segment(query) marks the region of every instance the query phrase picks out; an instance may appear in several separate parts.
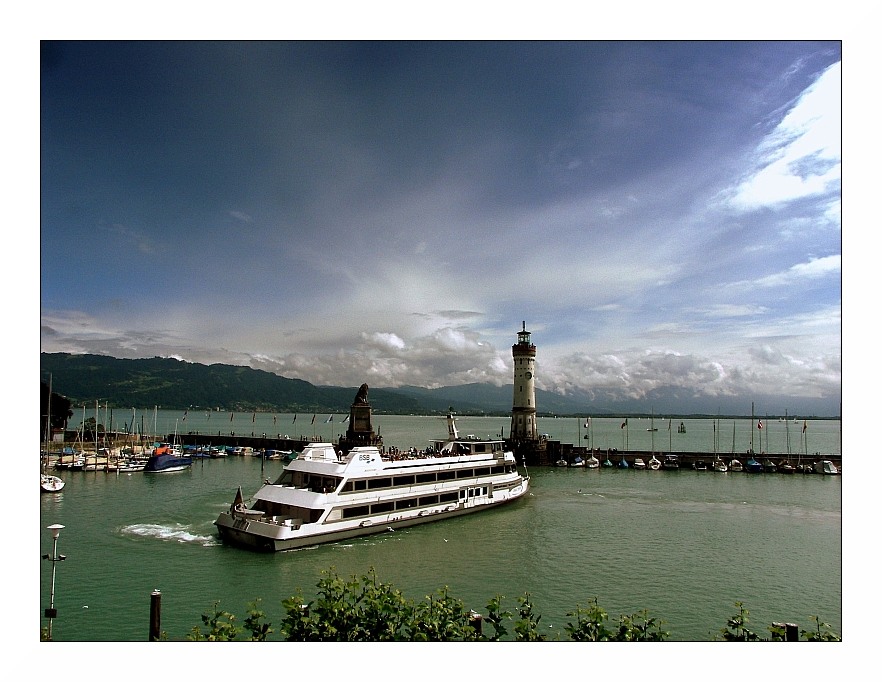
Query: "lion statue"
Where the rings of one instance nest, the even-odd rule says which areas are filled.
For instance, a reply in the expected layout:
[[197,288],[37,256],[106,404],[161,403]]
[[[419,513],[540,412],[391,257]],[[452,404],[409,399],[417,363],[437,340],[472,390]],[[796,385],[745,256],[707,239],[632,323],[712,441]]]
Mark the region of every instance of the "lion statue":
[[367,383],[363,383],[360,387],[358,391],[354,402],[357,404],[367,404],[368,392],[369,388]]

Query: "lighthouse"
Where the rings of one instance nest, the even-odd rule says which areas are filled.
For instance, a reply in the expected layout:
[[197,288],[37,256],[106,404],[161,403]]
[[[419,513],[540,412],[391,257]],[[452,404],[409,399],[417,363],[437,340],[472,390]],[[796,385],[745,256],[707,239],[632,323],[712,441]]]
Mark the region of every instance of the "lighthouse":
[[513,441],[522,443],[526,441],[533,442],[538,441],[536,418],[535,383],[535,368],[536,346],[531,343],[531,333],[525,329],[525,320],[522,324],[522,330],[517,333],[517,343],[512,346],[512,353],[514,368],[514,384],[510,436]]

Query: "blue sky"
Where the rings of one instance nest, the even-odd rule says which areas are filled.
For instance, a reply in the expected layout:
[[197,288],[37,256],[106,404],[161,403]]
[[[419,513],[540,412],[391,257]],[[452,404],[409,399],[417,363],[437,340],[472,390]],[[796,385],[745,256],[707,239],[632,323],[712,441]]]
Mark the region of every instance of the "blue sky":
[[842,382],[841,43],[833,41],[325,42],[156,42],[43,42],[40,58],[40,347],[43,352],[99,353],[124,358],[170,356],[195,362],[246,365],[318,384],[384,386],[511,382],[511,346],[524,320],[538,347],[537,386],[551,391],[584,389],[598,396],[639,397],[661,387],[682,387],[710,398],[778,394],[784,411],[792,398],[823,398],[838,407]]

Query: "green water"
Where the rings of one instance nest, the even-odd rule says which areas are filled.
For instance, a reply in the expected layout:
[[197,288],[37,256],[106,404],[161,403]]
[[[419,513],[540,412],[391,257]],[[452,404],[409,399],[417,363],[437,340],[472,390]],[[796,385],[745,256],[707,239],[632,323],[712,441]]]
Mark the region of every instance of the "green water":
[[[711,641],[741,600],[749,608],[752,628],[762,635],[773,621],[795,622],[807,628],[815,614],[842,635],[842,477],[766,475],[683,471],[531,469],[531,496],[508,507],[344,543],[270,555],[256,554],[219,544],[212,521],[231,502],[238,484],[249,496],[265,477],[275,477],[283,464],[233,456],[196,462],[190,471],[161,475],[68,472],[63,493],[40,496],[40,553],[52,552],[49,523],[64,524],[57,550],[69,558],[57,565],[53,639],[60,641],[145,641],[149,631],[150,594],[155,588],[162,592],[162,628],[171,640],[182,640],[219,599],[221,607],[244,617],[247,602],[259,597],[270,621],[278,627],[283,615],[280,601],[299,588],[310,597],[323,569],[333,567],[345,578],[371,569],[416,600],[445,585],[471,608],[482,612],[489,598],[502,593],[511,611],[526,590],[551,638],[562,632],[567,612],[595,598],[614,617],[644,609],[665,620],[672,640]],[[388,445],[419,446],[444,433],[444,421],[426,417],[376,417]],[[540,429],[574,443],[581,425],[572,419],[540,421]],[[809,422],[819,444],[816,449],[835,450],[839,422]],[[460,419],[462,433],[496,434],[507,419]],[[39,614],[49,605],[51,562],[40,561]],[[826,424],[831,447],[821,445],[820,424]],[[687,423],[687,439],[702,425]],[[630,421],[629,438],[638,432]]]

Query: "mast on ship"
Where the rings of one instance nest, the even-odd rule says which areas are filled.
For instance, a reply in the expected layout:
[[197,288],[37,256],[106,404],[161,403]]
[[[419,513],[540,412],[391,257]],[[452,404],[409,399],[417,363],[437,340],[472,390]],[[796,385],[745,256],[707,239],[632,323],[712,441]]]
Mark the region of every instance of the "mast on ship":
[[455,419],[452,411],[448,411],[447,417],[448,433],[448,438],[452,441],[458,439],[458,431],[455,423]]

